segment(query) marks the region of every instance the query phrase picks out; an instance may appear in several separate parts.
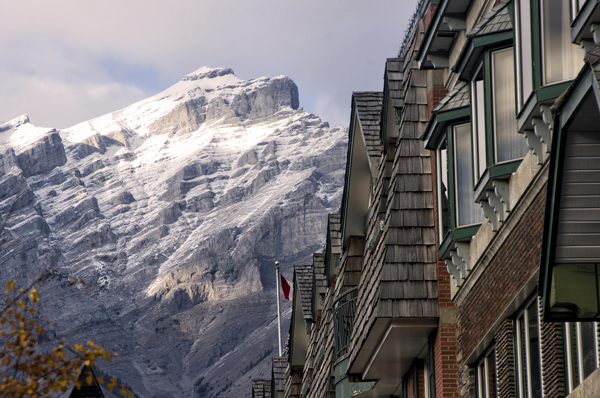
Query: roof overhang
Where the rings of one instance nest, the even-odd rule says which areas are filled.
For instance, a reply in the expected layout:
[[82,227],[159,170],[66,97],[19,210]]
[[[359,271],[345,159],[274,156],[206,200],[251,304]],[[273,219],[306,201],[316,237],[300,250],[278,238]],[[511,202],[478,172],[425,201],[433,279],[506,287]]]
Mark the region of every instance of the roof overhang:
[[[590,290],[581,284],[573,289],[562,291],[567,294],[559,300],[565,302],[558,308],[551,308],[551,301],[554,279],[555,251],[559,226],[559,215],[562,180],[562,173],[569,128],[575,131],[595,131],[600,120],[600,87],[590,67],[586,64],[574,82],[557,105],[555,120],[555,131],[553,139],[549,169],[544,232],[540,273],[543,315],[544,321],[554,321],[558,322],[569,321],[596,320],[600,319],[600,313],[594,316],[584,315],[580,317],[574,309],[577,296],[583,292],[587,295],[595,294],[600,299],[600,293],[597,282]],[[561,282],[570,276],[566,274],[560,278]],[[569,310],[568,303],[573,304],[573,309]]]
[[425,148],[431,150],[436,150],[439,143],[442,138],[447,124],[458,122],[470,119],[470,106],[457,109],[436,113],[430,120],[423,136],[423,139],[425,143]]
[[419,357],[427,345],[430,334],[437,328],[438,318],[377,318],[362,345],[360,352],[349,366],[348,374],[358,375],[362,381],[377,380],[375,387],[371,390],[360,395],[360,397],[371,398],[396,396],[402,383],[402,377],[410,368],[415,358]]
[[364,235],[365,222],[365,217],[368,211],[370,198],[371,174],[370,160],[367,151],[366,146],[356,108],[353,103],[352,114],[348,151],[346,174],[344,189],[344,195],[342,201],[342,246],[346,247],[351,236],[360,236]]
[[477,37],[470,38],[460,55],[456,63],[457,67],[453,67],[453,71],[459,75],[459,79],[464,80],[469,80],[479,64],[482,54],[487,48],[499,46],[506,44],[512,43],[513,39],[513,31],[505,31]]
[[579,12],[571,25],[571,34],[573,43],[580,44],[584,40],[593,40],[593,36],[600,34],[600,32],[594,32],[592,29],[592,24],[600,22],[600,0],[587,0],[583,7]]
[[299,287],[296,281],[296,273],[294,273],[294,290],[292,306],[292,315],[290,327],[290,333],[289,362],[291,368],[300,367],[304,366],[309,340],[309,335],[307,332],[307,326],[304,317],[304,313],[301,300]]
[[469,0],[442,0],[437,7],[423,39],[423,43],[420,47],[417,56],[418,65],[420,69],[426,69],[447,68],[449,61],[449,53],[459,32],[466,30],[466,12],[471,1]]

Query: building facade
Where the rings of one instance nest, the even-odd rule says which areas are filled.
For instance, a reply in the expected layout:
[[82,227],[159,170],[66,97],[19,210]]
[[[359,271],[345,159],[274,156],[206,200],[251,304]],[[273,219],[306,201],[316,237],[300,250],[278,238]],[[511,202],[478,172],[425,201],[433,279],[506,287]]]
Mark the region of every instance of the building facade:
[[315,254],[312,265],[296,266],[294,276],[295,291],[284,397],[527,398],[600,397],[599,349],[600,279],[600,45],[600,3],[596,0],[422,0],[418,5],[397,57],[385,61],[383,92],[353,93],[345,186],[340,214],[330,215],[324,254]]

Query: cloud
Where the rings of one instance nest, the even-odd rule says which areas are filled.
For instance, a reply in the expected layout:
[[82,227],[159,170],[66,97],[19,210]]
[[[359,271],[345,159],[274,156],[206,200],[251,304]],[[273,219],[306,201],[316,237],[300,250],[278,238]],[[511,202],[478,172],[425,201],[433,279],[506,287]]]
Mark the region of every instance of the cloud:
[[[73,0],[13,0],[0,3],[0,13],[3,17],[3,33],[0,37],[0,52],[4,60],[0,67],[0,86],[11,85],[16,91],[0,88],[0,104],[16,104],[0,111],[0,121],[13,116],[17,107],[30,114],[39,113],[43,126],[51,122],[62,126],[71,124],[80,110],[79,120],[108,111],[106,104],[114,104],[113,110],[126,106],[125,100],[134,101],[162,90],[202,65],[231,67],[241,79],[287,74],[299,85],[302,106],[316,113],[316,98],[328,98],[329,107],[342,110],[331,113],[332,123],[348,124],[350,93],[357,90],[381,90],[385,58],[396,55],[408,19],[415,7],[415,0],[305,0],[301,1],[277,0],[172,0],[107,0],[101,1]],[[113,95],[112,100],[94,100],[89,87],[109,87],[109,83],[117,84],[104,95]],[[43,100],[48,100],[50,88],[55,89],[54,103],[48,103],[45,112]],[[312,99],[306,107],[302,98]]]

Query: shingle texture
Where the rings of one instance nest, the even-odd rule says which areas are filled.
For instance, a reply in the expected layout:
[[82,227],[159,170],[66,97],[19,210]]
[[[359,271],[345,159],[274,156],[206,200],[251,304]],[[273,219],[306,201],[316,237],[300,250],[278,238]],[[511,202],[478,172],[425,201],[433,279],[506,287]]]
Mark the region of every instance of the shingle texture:
[[252,398],[271,398],[271,380],[265,379],[252,379]]
[[295,265],[294,269],[296,286],[299,290],[299,295],[303,311],[303,319],[308,322],[312,321],[311,301],[312,295],[313,273],[313,265]]
[[468,37],[477,37],[484,36],[489,34],[512,30],[512,26],[508,9],[507,2],[503,1],[492,8],[492,10],[485,16],[482,19],[471,31],[468,35]]
[[379,92],[353,92],[353,101],[355,104],[358,117],[362,129],[367,151],[370,156],[380,156],[382,148],[380,138],[380,116],[382,105],[383,93]]
[[286,371],[288,364],[288,359],[286,355],[282,357],[273,357],[272,362],[272,379],[275,390],[274,393],[284,391],[285,387],[285,383]]
[[381,162],[377,182],[373,193],[372,214],[368,224],[359,289],[357,308],[350,355],[350,364],[356,358],[377,318],[438,318],[437,281],[434,216],[430,152],[424,149],[419,139],[428,121],[428,104],[426,71],[420,71],[414,56],[422,36],[422,26],[415,33],[405,51],[407,61],[401,63],[403,79],[401,88],[404,99],[402,117],[396,145],[390,147]]
[[459,82],[452,91],[447,94],[433,110],[434,113],[448,111],[470,106],[470,102],[469,85],[464,82]]
[[386,61],[386,76],[389,99],[388,97],[389,104],[396,108],[400,108],[403,106],[404,92],[402,89],[403,73],[403,60],[399,58],[388,58]]

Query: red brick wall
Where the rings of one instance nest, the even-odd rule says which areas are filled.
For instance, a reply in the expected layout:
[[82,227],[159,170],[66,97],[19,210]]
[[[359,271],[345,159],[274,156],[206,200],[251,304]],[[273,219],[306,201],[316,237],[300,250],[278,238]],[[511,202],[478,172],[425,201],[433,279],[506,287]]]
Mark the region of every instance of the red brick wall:
[[451,398],[458,398],[458,369],[456,357],[456,327],[452,324],[439,324],[438,331],[435,341],[435,371],[436,397]]
[[424,30],[427,31],[427,29],[432,19],[434,14],[437,7],[437,4],[431,4],[428,9],[424,17]]
[[544,187],[538,194],[522,218],[514,228],[468,295],[461,306],[457,308],[457,324],[459,328],[458,346],[464,360],[470,355],[494,323],[501,315],[504,310],[539,267],[541,251],[546,188]]
[[436,107],[443,98],[447,95],[447,89],[443,86],[433,86],[430,90],[428,94],[428,114],[430,118],[431,116],[432,110]]

